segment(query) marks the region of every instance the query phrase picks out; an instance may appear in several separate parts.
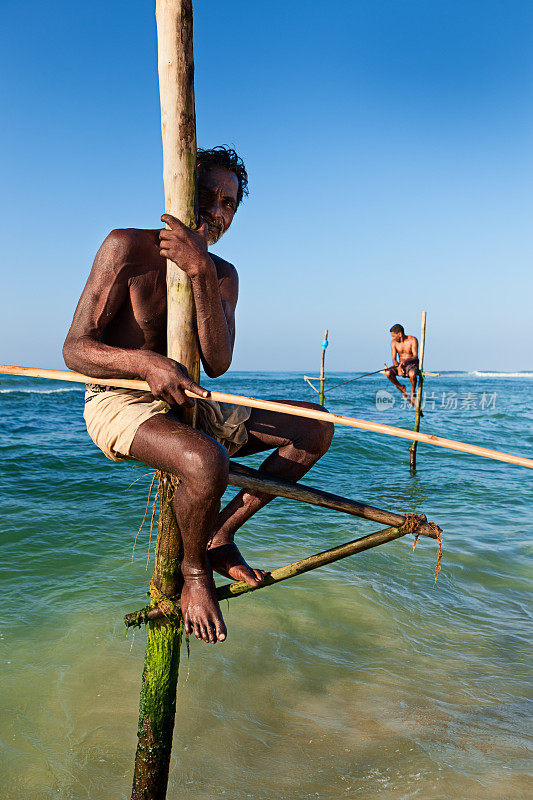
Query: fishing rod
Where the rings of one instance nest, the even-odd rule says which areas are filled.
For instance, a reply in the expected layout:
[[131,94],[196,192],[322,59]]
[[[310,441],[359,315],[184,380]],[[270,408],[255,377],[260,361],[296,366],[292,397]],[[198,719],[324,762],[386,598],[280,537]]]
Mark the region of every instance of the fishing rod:
[[[340,383],[335,385],[328,388],[328,394],[332,390],[341,386],[347,384],[365,377],[381,373],[385,370],[379,368],[377,371],[365,373],[354,378]],[[312,387],[315,392],[319,393],[319,391],[311,382],[311,380],[320,380],[322,379],[310,378],[304,375],[304,380]],[[324,378],[325,381],[329,379]]]
[[[331,390],[358,380],[362,378],[386,372],[384,371],[390,368],[386,365],[382,368],[372,372],[368,372],[358,376],[352,379],[347,380],[332,386],[328,388],[328,395]],[[424,375],[433,376],[439,376],[441,373],[425,372]],[[315,378],[309,379],[308,376],[304,376],[304,378],[309,385],[311,385],[310,380],[320,380]],[[317,392],[319,391],[313,386],[312,388]]]
[[[371,376],[380,373],[384,373],[385,370],[390,368],[385,364],[384,368],[382,368],[372,372],[368,372],[346,381],[344,381],[328,388],[328,393],[333,389],[334,389],[365,377]],[[426,375],[434,376],[438,376],[440,373],[423,373]]]
[[[216,401],[255,408],[337,424],[437,446],[484,457],[533,469],[533,460],[524,457],[437,436],[433,434],[422,433],[388,425],[279,402],[259,399],[214,391],[210,391],[210,398]],[[5,374],[71,382],[95,384],[117,388],[128,388],[140,391],[151,391],[148,382],[134,379],[108,378],[96,378],[69,371],[6,365],[0,365],[0,374]],[[187,390],[183,390],[186,395],[195,399],[203,399],[196,394]]]
[[382,372],[385,370],[382,368],[375,371],[365,373],[354,378],[340,383],[330,387],[328,387],[328,393],[333,389],[337,388],[343,385],[345,385],[365,377],[374,375]]

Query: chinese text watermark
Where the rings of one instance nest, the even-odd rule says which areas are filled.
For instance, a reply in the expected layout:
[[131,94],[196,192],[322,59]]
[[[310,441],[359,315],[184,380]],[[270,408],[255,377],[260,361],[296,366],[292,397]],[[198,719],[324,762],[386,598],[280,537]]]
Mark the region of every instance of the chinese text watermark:
[[[499,396],[497,392],[474,392],[466,391],[462,392],[444,391],[438,393],[434,391],[423,395],[421,409],[432,411],[444,410],[448,412],[475,411],[488,411],[496,409]],[[406,409],[411,407],[408,393],[398,396],[386,390],[382,389],[376,392],[375,399],[376,408],[381,411],[390,410],[395,406],[401,409]]]

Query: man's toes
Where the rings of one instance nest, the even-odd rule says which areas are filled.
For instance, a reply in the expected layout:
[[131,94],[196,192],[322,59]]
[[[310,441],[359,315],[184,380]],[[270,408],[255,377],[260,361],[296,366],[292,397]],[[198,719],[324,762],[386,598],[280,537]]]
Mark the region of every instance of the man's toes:
[[184,616],[184,628],[187,635],[189,635],[193,633],[193,627],[187,613]]
[[202,640],[202,636],[200,626],[199,624],[196,620],[193,625],[194,629],[194,635],[195,635],[197,639]]
[[216,621],[215,625],[216,631],[216,636],[217,640],[221,642],[225,640],[227,636],[227,630],[225,625],[222,619]]
[[210,644],[215,644],[217,640],[217,637],[215,629],[213,625],[214,624],[208,623],[205,627],[208,639],[207,640]]
[[249,585],[254,587],[259,585],[263,582],[261,576],[257,576],[254,570],[247,566],[243,566],[239,571],[241,576],[240,579],[244,581]]
[[266,577],[266,572],[262,570],[258,569],[253,569],[252,571],[256,578],[260,583],[263,583]]
[[206,624],[200,623],[199,627],[202,640],[207,643],[210,643],[209,632],[208,627]]

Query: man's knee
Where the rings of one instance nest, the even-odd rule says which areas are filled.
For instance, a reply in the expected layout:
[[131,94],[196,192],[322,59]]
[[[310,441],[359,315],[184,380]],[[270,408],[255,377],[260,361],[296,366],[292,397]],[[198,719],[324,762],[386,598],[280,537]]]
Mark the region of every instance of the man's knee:
[[[305,432],[307,445],[312,452],[323,454],[329,449],[334,433],[334,427],[333,423],[319,420],[309,419],[305,419],[306,427]],[[318,404],[312,403],[306,403],[305,406],[311,409],[322,411],[326,410]]]
[[205,437],[200,446],[193,449],[188,455],[185,461],[184,477],[187,481],[189,489],[195,494],[203,497],[222,496],[228,484],[229,466],[229,456],[223,446],[213,439]]
[[334,433],[334,424],[329,422],[318,422],[318,429],[316,433],[316,443],[318,451],[323,455],[330,448]]

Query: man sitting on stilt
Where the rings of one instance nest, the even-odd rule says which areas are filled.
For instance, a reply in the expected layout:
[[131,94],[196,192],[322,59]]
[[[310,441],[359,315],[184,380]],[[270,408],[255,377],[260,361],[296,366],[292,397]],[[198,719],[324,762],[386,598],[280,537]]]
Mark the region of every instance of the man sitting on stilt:
[[417,379],[419,374],[418,341],[416,337],[411,335],[406,335],[402,324],[395,324],[390,328],[391,338],[391,351],[393,363],[391,368],[386,369],[384,373],[397,389],[406,397],[407,393],[406,388],[398,382],[397,377],[405,377],[409,378],[411,385],[411,392],[409,401],[412,406],[415,406]]
[[[182,365],[166,356],[166,259],[172,260],[190,277],[194,294],[201,359],[206,374],[214,379],[226,372],[231,364],[235,333],[235,311],[238,293],[238,276],[234,265],[207,251],[228,229],[247,188],[247,174],[242,160],[229,148],[220,147],[198,152],[199,230],[191,231],[169,214],[161,218],[171,229],[157,230],[122,229],[112,231],[101,246],[80,299],[63,350],[66,366],[96,378],[139,378],[148,382],[151,392],[88,385],[86,393],[84,416],[89,434],[107,457],[113,460],[135,459],[179,478],[173,501],[183,546],[181,607],[186,631],[209,643],[225,640],[226,629],[214,590],[212,570],[255,587],[264,581],[264,571],[248,566],[234,542],[234,534],[253,514],[273,499],[270,495],[242,490],[220,513],[220,500],[228,484],[229,454],[247,455],[273,449],[261,467],[266,473],[295,482],[301,478],[329,448],[333,433],[333,424],[211,401],[207,391],[192,381]],[[180,422],[178,410],[194,404],[184,393],[185,388],[197,394],[197,429]],[[299,403],[310,408],[322,408],[312,403]]]

